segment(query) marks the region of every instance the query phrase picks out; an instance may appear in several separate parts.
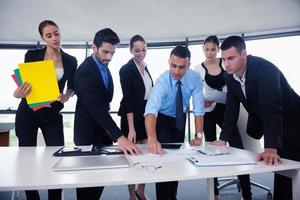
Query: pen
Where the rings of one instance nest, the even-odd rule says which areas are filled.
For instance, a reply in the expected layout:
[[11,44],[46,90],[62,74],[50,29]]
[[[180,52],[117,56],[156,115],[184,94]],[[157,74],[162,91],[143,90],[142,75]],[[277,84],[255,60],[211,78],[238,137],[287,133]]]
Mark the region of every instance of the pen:
[[212,156],[225,155],[229,155],[231,153],[225,152],[224,153],[220,153],[212,154]]
[[208,155],[206,153],[198,149],[197,148],[197,152],[204,155]]

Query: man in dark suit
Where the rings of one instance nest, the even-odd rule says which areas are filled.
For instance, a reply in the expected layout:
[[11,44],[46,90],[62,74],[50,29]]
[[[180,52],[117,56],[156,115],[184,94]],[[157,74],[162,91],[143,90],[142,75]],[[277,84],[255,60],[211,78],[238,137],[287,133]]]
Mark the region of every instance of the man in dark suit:
[[[240,36],[231,36],[224,40],[221,46],[223,60],[228,73],[227,82],[228,92],[223,126],[219,141],[215,141],[214,144],[221,145],[225,145],[230,139],[237,121],[239,112],[240,102],[243,104],[249,114],[247,128],[247,133],[254,138],[259,139],[264,135],[264,151],[258,155],[257,161],[263,161],[268,165],[277,165],[281,163],[280,157],[300,161],[300,133],[298,124],[300,121],[300,98],[290,86],[281,71],[273,64],[263,58],[247,55],[245,42]],[[277,174],[276,173],[274,185],[274,199],[292,199],[292,188],[290,179]]]
[[[110,106],[109,105],[113,97],[113,81],[108,66],[115,52],[119,39],[116,33],[110,29],[106,28],[97,32],[95,35],[92,48],[94,53],[91,56],[86,58],[84,62],[80,65],[75,74],[74,80],[75,92],[78,98],[76,106],[74,128],[74,141],[76,145],[108,145],[112,144],[112,141],[117,142],[121,150],[126,154],[139,154],[140,152],[139,148],[125,137],[123,135],[112,118],[109,113]],[[91,188],[77,188],[77,199],[99,199],[104,187],[95,187]]]

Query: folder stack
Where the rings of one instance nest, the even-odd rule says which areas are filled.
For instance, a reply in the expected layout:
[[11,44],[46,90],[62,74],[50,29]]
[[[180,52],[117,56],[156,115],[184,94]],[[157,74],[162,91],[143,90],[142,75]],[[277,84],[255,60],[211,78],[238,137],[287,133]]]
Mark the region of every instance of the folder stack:
[[18,86],[19,88],[25,81],[31,84],[32,91],[26,98],[28,104],[30,108],[31,108],[35,111],[50,104],[52,102],[57,100],[60,93],[57,80],[53,60],[47,60],[46,61],[42,61],[22,63],[18,65],[18,69],[15,69],[12,77]]

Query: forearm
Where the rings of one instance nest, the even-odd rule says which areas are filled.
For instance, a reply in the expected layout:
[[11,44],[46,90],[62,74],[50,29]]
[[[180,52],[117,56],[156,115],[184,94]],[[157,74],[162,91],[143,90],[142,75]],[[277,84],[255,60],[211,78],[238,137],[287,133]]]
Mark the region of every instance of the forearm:
[[156,141],[157,140],[156,129],[156,116],[153,114],[147,114],[145,117],[145,125],[148,138],[148,141],[154,141],[152,140]]
[[66,92],[66,96],[67,94],[70,98],[74,93],[74,90],[72,89],[67,89]]
[[127,113],[127,119],[129,130],[134,130],[134,115],[131,111],[131,113]]
[[193,138],[190,142],[191,145],[196,146],[202,145],[202,141],[203,137],[202,139],[203,123],[203,116],[195,116],[195,135],[196,133],[194,140]]
[[195,116],[195,133],[202,132],[203,132],[203,116]]

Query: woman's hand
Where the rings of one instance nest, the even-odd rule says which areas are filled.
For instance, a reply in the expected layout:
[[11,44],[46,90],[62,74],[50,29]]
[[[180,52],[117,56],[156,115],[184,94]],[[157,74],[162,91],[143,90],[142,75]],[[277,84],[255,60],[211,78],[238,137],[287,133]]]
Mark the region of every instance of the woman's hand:
[[14,97],[19,98],[25,98],[31,93],[32,89],[30,83],[26,82],[24,83],[14,91]]
[[213,101],[205,100],[204,103],[204,107],[207,108],[211,106],[213,102],[214,104],[214,101]]
[[128,140],[134,143],[136,143],[136,132],[134,128],[133,130],[129,130],[128,135]]
[[64,103],[68,101],[70,97],[74,94],[74,91],[70,89],[71,90],[67,90],[66,93],[61,93],[58,98],[58,101],[62,103]]
[[218,146],[226,146],[227,145],[227,141],[221,140],[216,140],[208,143],[210,143],[210,144]]
[[134,144],[130,141],[124,136],[122,136],[117,139],[117,140],[119,148],[123,151],[125,155],[129,155],[127,154],[134,155],[138,155],[142,154],[142,153],[139,147]]
[[202,139],[196,138],[194,140],[193,138],[190,142],[190,145],[195,146],[201,146],[202,144]]

